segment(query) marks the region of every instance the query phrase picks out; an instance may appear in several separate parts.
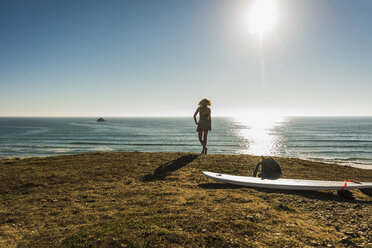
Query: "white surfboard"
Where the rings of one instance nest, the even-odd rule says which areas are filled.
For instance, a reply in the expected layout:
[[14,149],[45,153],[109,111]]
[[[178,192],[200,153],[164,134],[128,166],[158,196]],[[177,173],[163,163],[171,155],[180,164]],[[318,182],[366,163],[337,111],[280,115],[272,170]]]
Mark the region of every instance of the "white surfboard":
[[342,181],[327,181],[313,180],[291,179],[278,179],[274,180],[268,179],[263,179],[256,177],[235,176],[233,175],[223,174],[206,171],[202,173],[209,178],[222,182],[237,185],[245,186],[249,187],[266,188],[274,189],[293,190],[330,190],[353,189],[361,189],[372,188],[372,182],[359,182],[361,183]]

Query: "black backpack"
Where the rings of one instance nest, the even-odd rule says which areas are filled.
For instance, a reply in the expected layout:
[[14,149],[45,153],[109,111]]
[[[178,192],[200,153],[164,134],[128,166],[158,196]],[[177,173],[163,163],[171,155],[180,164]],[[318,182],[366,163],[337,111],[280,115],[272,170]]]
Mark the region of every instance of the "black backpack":
[[262,156],[262,160],[257,164],[253,174],[253,177],[256,177],[260,164],[261,166],[261,173],[258,174],[258,177],[260,177],[264,179],[275,179],[279,178],[282,174],[282,173],[281,169],[279,165],[274,159],[270,157],[266,158]]

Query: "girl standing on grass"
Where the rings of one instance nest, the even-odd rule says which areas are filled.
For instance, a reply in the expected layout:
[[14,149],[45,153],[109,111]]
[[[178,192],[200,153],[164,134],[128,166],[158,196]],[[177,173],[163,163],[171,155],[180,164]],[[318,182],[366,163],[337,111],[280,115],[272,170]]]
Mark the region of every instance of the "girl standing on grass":
[[[197,126],[197,129],[199,140],[203,147],[201,154],[207,154],[207,150],[208,150],[206,146],[207,144],[207,139],[208,131],[211,131],[211,122],[212,124],[211,115],[211,109],[207,106],[211,106],[211,102],[209,99],[205,98],[201,100],[200,100],[198,104],[199,106],[195,112],[194,116],[194,120]],[[196,117],[199,112],[199,121],[197,121]]]

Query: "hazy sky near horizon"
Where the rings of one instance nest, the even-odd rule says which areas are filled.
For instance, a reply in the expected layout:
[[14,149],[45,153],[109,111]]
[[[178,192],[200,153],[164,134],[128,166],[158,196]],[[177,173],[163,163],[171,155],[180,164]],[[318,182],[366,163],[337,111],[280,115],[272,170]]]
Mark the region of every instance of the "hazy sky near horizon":
[[372,0],[277,0],[279,19],[272,32],[265,34],[261,45],[258,36],[249,32],[247,22],[248,13],[255,1],[243,0],[170,0],[166,1],[120,0],[63,0],[0,0],[0,116],[189,116],[193,114],[200,99],[206,97],[212,100],[212,114],[225,116],[257,113],[285,115],[372,115]]

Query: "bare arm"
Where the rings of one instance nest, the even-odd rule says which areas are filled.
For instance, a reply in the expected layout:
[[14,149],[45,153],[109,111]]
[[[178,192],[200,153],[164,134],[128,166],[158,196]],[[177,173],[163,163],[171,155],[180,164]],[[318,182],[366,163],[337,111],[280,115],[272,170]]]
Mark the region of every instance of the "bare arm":
[[198,107],[197,110],[195,112],[193,117],[196,124],[198,124],[196,117],[200,110]]

